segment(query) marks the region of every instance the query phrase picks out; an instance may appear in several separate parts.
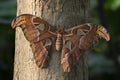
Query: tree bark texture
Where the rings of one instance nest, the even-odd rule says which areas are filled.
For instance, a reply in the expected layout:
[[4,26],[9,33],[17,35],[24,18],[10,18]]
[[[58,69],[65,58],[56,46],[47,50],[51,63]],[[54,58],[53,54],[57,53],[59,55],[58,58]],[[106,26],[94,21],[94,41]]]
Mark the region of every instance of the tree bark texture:
[[[70,73],[64,73],[61,66],[60,61],[61,53],[56,51],[54,47],[53,48],[51,52],[52,55],[50,61],[48,68],[44,69],[41,69],[36,65],[32,51],[30,47],[30,43],[26,40],[20,27],[16,28],[15,54],[14,65],[14,76],[13,80],[88,80],[88,76],[87,59],[87,55],[85,54],[82,56],[76,65],[71,71]],[[17,15],[26,14],[32,14],[40,17],[49,24],[53,27],[66,29],[74,26],[85,22],[88,15],[88,4],[89,6],[88,0],[17,0]]]

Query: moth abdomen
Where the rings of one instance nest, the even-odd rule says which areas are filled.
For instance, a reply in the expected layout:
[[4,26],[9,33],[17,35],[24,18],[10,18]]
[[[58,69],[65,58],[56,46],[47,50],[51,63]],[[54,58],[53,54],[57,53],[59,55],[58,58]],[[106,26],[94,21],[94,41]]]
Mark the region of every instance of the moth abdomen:
[[63,39],[62,41],[62,34],[57,34],[57,37],[55,45],[57,51],[60,51],[63,44],[62,43]]

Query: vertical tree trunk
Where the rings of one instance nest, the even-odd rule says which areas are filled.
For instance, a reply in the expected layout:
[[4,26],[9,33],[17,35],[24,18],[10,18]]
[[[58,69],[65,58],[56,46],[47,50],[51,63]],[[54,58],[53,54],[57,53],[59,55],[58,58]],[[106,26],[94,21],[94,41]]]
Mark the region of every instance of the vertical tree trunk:
[[[76,66],[74,67],[70,73],[64,73],[61,66],[60,61],[60,57],[61,53],[57,52],[56,51],[54,47],[53,49],[49,67],[46,69],[42,69],[38,68],[34,60],[33,54],[31,49],[29,45],[30,45],[28,41],[25,38],[21,29],[20,28],[16,28],[16,33],[15,52],[14,71],[14,80],[88,80],[87,63],[87,58],[85,53],[80,59]],[[88,4],[88,0],[17,0],[17,15],[24,14],[32,14],[40,17],[51,25],[51,26],[59,28],[67,28],[72,27],[79,24],[84,23],[87,16],[88,10],[87,6]]]

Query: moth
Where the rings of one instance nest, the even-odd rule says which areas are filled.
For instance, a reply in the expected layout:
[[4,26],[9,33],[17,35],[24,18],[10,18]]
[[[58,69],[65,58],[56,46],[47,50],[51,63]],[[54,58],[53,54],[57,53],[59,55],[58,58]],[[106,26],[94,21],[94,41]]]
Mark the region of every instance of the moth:
[[11,24],[12,28],[21,27],[22,30],[26,38],[30,43],[30,45],[34,54],[35,60],[38,67],[45,68],[47,67],[49,62],[50,56],[50,51],[51,47],[55,44],[55,47],[57,51],[61,51],[61,64],[63,68],[64,72],[70,72],[71,68],[74,64],[75,62],[79,60],[80,57],[82,52],[86,51],[97,41],[99,37],[105,38],[107,42],[108,41],[110,40],[110,36],[108,32],[102,25],[90,23],[80,24],[82,25],[75,26],[69,29],[54,29],[46,22],[40,18],[34,15],[30,14],[23,14],[13,19],[13,20]]

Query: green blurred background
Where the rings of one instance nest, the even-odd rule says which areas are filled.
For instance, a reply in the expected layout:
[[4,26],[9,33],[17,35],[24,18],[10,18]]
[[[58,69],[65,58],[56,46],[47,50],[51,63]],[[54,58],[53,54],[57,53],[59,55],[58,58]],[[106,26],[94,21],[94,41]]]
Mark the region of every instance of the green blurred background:
[[[99,23],[106,27],[110,33],[111,35],[111,41],[109,42],[104,41],[106,40],[101,39],[95,46],[95,48],[94,48],[88,52],[88,57],[89,75],[89,80],[120,80],[120,33],[119,35],[120,26],[119,28],[120,23],[120,19],[119,21],[120,15],[120,0],[90,0],[90,9],[89,7],[90,12],[90,16],[88,19],[89,22]],[[11,28],[10,24],[12,19],[16,16],[16,0],[0,0],[0,80],[12,80],[13,74],[13,68],[14,62],[13,64],[14,58],[14,54],[15,36],[15,31]]]

